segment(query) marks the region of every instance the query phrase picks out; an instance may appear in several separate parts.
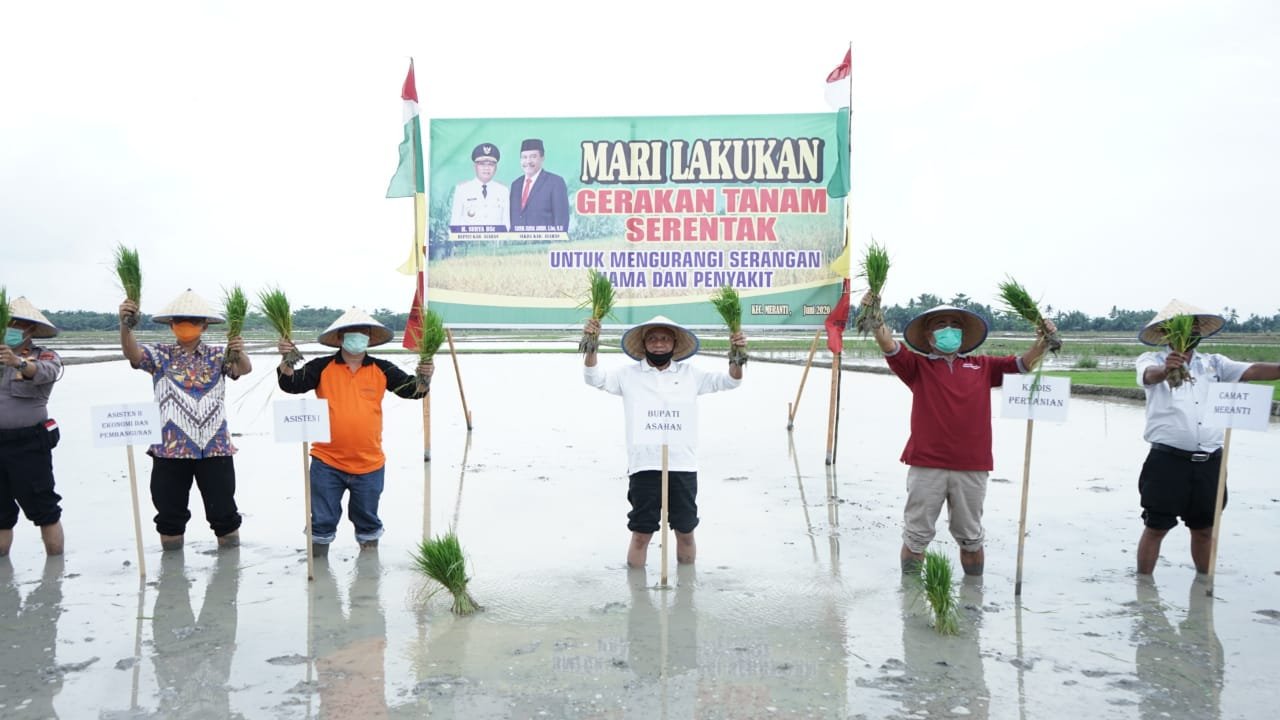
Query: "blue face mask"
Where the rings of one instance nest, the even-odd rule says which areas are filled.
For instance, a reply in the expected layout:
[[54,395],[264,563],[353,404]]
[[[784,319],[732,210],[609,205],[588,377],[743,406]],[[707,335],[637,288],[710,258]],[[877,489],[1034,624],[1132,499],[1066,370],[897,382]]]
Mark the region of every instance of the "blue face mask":
[[24,342],[24,331],[17,328],[10,327],[6,329],[4,339],[5,344],[11,348],[17,348]]
[[957,352],[961,345],[963,333],[961,329],[957,328],[942,328],[934,331],[933,335],[935,348],[943,354],[949,354]]
[[367,350],[370,340],[369,336],[363,334],[358,332],[349,332],[343,335],[342,344],[342,349],[353,355],[358,355],[363,353]]

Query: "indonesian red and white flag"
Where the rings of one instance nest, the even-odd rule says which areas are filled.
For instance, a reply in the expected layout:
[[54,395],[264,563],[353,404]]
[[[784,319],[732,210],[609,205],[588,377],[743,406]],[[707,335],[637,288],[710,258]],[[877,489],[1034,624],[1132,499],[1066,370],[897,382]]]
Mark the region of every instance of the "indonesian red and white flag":
[[850,107],[850,93],[849,78],[851,74],[851,48],[846,53],[841,63],[829,73],[826,79],[825,97],[829,105],[835,109]]

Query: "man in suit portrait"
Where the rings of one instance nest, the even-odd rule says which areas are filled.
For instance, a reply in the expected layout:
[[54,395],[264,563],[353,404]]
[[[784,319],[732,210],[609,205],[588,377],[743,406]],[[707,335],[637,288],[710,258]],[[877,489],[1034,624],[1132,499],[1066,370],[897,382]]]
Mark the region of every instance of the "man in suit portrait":
[[520,163],[524,174],[512,182],[510,193],[511,231],[529,231],[568,232],[569,212],[567,185],[562,177],[543,169],[544,157],[544,147],[541,139],[525,139],[521,144]]

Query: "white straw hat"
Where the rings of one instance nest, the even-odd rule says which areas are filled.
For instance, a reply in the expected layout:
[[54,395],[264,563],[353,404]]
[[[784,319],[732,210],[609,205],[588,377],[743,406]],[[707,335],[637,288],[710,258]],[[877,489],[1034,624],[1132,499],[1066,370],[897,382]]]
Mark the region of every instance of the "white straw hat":
[[319,337],[319,342],[324,345],[332,347],[340,347],[343,331],[352,328],[368,328],[370,335],[370,347],[388,343],[393,337],[393,332],[362,310],[352,307],[332,323]]
[[1138,336],[1139,340],[1146,345],[1155,346],[1162,346],[1166,344],[1165,332],[1161,326],[1165,322],[1174,317],[1184,315],[1191,315],[1198,321],[1200,336],[1206,338],[1213,335],[1222,330],[1225,320],[1222,316],[1209,312],[1176,299],[1173,299],[1150,321],[1143,327]]
[[928,327],[928,320],[940,314],[949,314],[958,316],[962,323],[962,338],[959,353],[966,354],[978,348],[986,339],[988,332],[988,325],[986,320],[972,311],[949,305],[939,305],[918,315],[908,323],[903,333],[905,342],[920,353],[929,354],[935,352],[930,341],[931,333]]
[[10,301],[9,306],[11,318],[15,320],[22,320],[34,323],[36,326],[32,332],[32,338],[50,338],[55,336],[60,332],[34,305],[22,295]]
[[649,329],[656,327],[665,327],[671,329],[675,334],[672,360],[681,361],[696,354],[700,346],[698,338],[690,331],[679,324],[663,316],[659,315],[630,329],[622,336],[621,343],[623,351],[633,359],[640,360],[645,358],[644,340]]
[[205,319],[211,324],[224,323],[225,319],[214,310],[205,300],[188,288],[162,309],[160,313],[152,316],[152,320],[157,323],[170,324],[175,317],[201,318]]

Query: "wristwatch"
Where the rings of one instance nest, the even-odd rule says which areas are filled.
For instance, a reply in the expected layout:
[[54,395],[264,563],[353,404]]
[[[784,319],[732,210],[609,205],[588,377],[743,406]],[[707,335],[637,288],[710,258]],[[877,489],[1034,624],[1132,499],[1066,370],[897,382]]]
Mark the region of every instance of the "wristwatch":
[[16,368],[19,373],[24,373],[25,369],[30,363],[28,359],[24,357],[20,361]]

